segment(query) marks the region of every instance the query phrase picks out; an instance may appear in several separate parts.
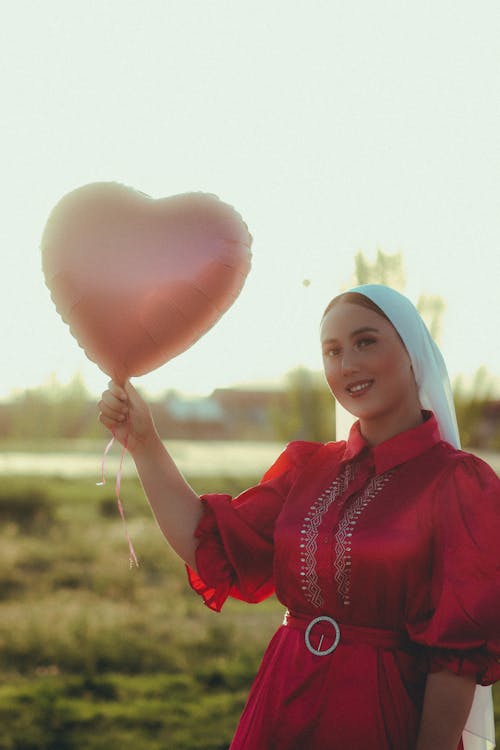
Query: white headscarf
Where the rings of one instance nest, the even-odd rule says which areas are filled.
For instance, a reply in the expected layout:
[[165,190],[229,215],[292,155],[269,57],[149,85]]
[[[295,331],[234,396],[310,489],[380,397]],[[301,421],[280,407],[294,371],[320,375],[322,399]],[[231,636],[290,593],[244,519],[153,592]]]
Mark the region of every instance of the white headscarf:
[[[391,288],[383,285],[368,284],[352,288],[347,292],[355,292],[365,296],[376,304],[388,318],[400,336],[409,354],[418,388],[419,397],[422,408],[432,411],[436,418],[442,439],[460,449],[460,441],[450,382],[446,366],[442,355],[416,308],[408,298]],[[495,734],[491,687],[476,686],[473,704],[463,734],[464,750],[492,750],[495,746]],[[339,435],[339,430],[346,429],[345,418],[339,408],[337,412],[337,440],[345,438],[347,433]]]

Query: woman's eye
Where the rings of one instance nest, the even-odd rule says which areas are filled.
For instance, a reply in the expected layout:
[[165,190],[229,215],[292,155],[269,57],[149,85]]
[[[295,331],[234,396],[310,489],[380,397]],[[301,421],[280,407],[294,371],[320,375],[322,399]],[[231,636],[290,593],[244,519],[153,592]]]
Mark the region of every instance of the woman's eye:
[[341,348],[329,348],[324,350],[323,355],[326,357],[335,357],[339,355],[341,350],[339,349]]
[[363,338],[359,340],[358,340],[356,344],[359,348],[366,348],[366,347],[371,345],[371,344],[375,343],[375,339],[371,338]]

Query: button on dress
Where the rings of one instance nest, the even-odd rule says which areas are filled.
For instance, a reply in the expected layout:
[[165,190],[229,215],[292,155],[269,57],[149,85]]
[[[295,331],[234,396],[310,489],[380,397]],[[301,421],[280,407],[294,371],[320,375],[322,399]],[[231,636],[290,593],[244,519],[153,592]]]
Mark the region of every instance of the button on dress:
[[[445,670],[474,677],[478,684],[488,685],[500,678],[500,481],[487,463],[442,441],[435,418],[428,411],[422,424],[370,449],[355,423],[347,441],[325,443],[291,442],[258,485],[233,498],[217,494],[203,496],[204,513],[198,527],[197,573],[188,569],[190,583],[211,609],[219,611],[229,595],[255,604],[274,593],[290,613],[268,646],[231,745],[232,750],[415,750],[427,673]],[[337,622],[341,638],[333,650],[337,633],[327,617]],[[307,624],[320,616],[321,620],[306,635]]]

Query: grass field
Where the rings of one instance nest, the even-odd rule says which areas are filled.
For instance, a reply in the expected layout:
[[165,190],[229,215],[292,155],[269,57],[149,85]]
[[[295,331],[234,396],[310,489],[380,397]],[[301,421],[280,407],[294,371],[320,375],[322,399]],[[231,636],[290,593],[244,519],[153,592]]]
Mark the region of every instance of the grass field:
[[[0,750],[128,750],[221,750],[227,748],[265,644],[282,618],[281,606],[271,600],[254,608],[231,600],[224,615],[217,615],[207,610],[187,585],[184,567],[167,546],[152,519],[137,481],[128,479],[122,491],[129,529],[141,566],[130,570],[127,546],[112,487],[97,487],[89,480],[3,478],[0,494]],[[254,477],[238,482],[226,478],[223,485],[234,492],[254,481]],[[220,485],[213,479],[194,482],[200,491],[209,491]]]
[[[0,750],[213,750],[226,749],[266,644],[282,618],[282,608],[273,599],[254,607],[230,600],[221,616],[208,611],[187,585],[183,566],[171,552],[158,531],[136,480],[126,480],[122,493],[131,534],[141,567],[129,569],[127,545],[111,487],[96,487],[91,481],[41,478],[3,478],[0,493]],[[197,491],[208,492],[222,487],[233,494],[255,481],[255,477],[192,479]],[[500,696],[497,691],[497,726]]]

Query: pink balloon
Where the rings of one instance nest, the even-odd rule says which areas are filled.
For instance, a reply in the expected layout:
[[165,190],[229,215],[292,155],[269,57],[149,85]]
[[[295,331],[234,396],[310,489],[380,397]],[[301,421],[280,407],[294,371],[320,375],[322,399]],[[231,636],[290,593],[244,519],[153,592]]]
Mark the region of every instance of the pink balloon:
[[57,309],[88,357],[117,382],[149,372],[188,348],[213,326],[236,299],[242,288],[250,268],[252,238],[239,214],[212,194],[189,193],[156,200],[121,184],[104,182],[85,185],[65,195],[51,212],[42,236],[42,263],[45,280]]

